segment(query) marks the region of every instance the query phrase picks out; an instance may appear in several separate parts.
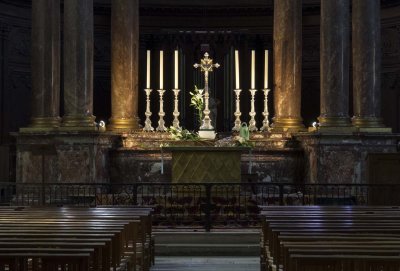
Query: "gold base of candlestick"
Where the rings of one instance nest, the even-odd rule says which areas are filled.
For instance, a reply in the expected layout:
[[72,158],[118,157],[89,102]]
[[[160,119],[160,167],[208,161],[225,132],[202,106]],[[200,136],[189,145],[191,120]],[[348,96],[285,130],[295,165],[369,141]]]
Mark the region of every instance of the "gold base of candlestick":
[[97,128],[95,122],[95,116],[91,115],[87,116],[88,115],[67,115],[63,117],[63,121],[61,126],[59,130],[62,131],[97,131]]
[[301,118],[290,118],[274,117],[273,119],[273,123],[271,126],[273,132],[295,132],[304,131],[305,129]]
[[61,118],[59,117],[36,117],[31,119],[31,124],[27,127],[20,128],[20,132],[40,132],[53,131],[58,130],[59,126],[60,128]]
[[138,118],[110,118],[110,123],[111,124],[107,125],[107,130],[117,132],[122,132],[139,129],[139,127]]

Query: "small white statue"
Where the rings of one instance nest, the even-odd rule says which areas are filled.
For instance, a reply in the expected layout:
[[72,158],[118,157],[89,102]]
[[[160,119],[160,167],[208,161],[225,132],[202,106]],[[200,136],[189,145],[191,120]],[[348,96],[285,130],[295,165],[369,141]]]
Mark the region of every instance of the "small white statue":
[[104,121],[100,121],[98,124],[98,131],[101,132],[105,132],[106,130],[106,125]]

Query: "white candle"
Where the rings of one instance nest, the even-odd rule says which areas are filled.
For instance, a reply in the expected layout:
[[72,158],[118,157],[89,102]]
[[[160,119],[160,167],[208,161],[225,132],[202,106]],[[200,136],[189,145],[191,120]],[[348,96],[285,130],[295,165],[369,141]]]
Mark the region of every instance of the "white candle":
[[174,80],[175,85],[175,89],[178,89],[178,50],[175,50],[175,82]]
[[235,89],[240,89],[239,78],[239,55],[238,50],[235,50],[235,84],[236,82],[235,87]]
[[268,64],[269,51],[267,50],[265,50],[265,62],[264,73],[265,71],[264,78],[264,89],[268,89],[268,71],[269,73],[268,69],[269,65]]
[[147,50],[147,71],[146,84],[146,88],[149,89],[150,89],[150,50]]
[[160,51],[160,90],[164,89],[163,88],[163,51]]
[[251,89],[255,89],[255,50],[252,50],[251,53]]

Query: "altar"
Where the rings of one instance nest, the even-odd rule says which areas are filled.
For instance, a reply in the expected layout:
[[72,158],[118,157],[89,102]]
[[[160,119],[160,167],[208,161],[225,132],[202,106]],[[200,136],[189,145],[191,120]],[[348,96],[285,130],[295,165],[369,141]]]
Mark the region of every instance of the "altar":
[[[251,148],[247,147],[218,147],[190,146],[186,147],[176,146],[174,147],[163,147],[163,152],[171,152],[172,156],[172,164],[171,169],[172,183],[187,183],[222,182],[241,182],[241,159],[242,153],[247,152],[251,153]],[[249,162],[249,170],[251,173],[251,159]]]

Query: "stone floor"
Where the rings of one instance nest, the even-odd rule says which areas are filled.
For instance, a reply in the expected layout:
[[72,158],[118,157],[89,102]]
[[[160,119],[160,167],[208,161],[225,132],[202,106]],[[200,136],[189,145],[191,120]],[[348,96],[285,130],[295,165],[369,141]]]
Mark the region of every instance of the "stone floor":
[[160,257],[156,257],[156,261],[155,265],[150,271],[259,271],[260,269],[259,262],[259,258],[255,257],[162,257],[158,256]]

